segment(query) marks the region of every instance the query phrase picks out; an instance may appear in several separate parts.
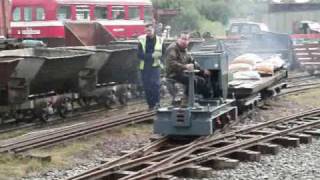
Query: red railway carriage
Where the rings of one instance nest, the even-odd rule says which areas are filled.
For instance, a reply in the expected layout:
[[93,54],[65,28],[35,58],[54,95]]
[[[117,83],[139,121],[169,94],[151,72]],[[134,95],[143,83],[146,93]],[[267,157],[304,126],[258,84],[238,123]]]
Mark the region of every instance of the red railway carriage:
[[99,22],[117,38],[123,38],[127,39],[132,38],[144,33],[144,24],[147,23],[152,22],[153,18],[152,11],[152,4],[150,0],[13,0],[12,7],[11,36],[20,39],[39,39],[43,40],[51,45],[63,45],[64,31],[64,22],[67,21],[92,21]]

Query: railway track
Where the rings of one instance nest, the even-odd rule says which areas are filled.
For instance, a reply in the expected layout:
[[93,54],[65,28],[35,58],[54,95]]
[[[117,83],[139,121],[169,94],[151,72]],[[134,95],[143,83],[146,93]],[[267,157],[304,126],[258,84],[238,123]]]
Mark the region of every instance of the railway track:
[[286,79],[289,81],[297,81],[310,78],[312,77],[316,77],[315,76],[308,74],[303,73],[303,74],[288,75],[290,76]]
[[300,76],[295,76],[287,79],[287,84],[286,89],[282,89],[280,93],[277,94],[277,96],[282,96],[294,93],[300,92],[311,89],[319,88],[320,86],[320,81],[319,77],[315,76],[307,75],[298,75]]
[[212,169],[234,167],[241,161],[259,161],[262,154],[276,154],[279,150],[279,145],[287,147],[297,147],[301,143],[312,143],[312,136],[320,136],[320,132],[316,130],[320,127],[320,109],[314,109],[260,124],[224,134],[213,136],[202,137],[191,140],[187,139],[176,141],[169,138],[165,137],[153,142],[146,146],[125,155],[113,161],[107,162],[97,167],[70,178],[67,180],[102,179],[140,180],[151,179],[170,179],[176,176],[198,177],[209,177]]
[[289,78],[285,81],[287,82],[289,86],[293,86],[307,83],[314,83],[319,82],[319,77],[315,76],[314,76],[308,75],[310,76],[300,76],[293,78]]
[[[66,117],[67,118],[62,118],[58,116],[55,116],[51,118],[46,122],[41,122],[39,121],[25,124],[13,123],[7,125],[5,124],[0,124],[1,126],[0,130],[0,134],[8,133],[19,130],[29,129],[33,129],[39,127],[43,128],[46,127],[54,126],[79,121],[79,117],[81,119],[88,119],[94,116],[105,115],[107,114],[104,114],[108,111],[109,115],[115,114],[119,114],[119,112],[123,110],[123,106],[119,105],[120,106],[113,107],[113,109],[108,109],[108,110],[102,107],[90,107],[90,109],[85,111],[78,109],[74,112]],[[135,106],[143,104],[143,101],[135,101],[131,103],[127,106]]]
[[320,88],[320,83],[308,83],[304,84],[298,85],[294,87],[293,86],[287,89],[283,89],[278,95],[277,93],[277,96],[281,96],[288,95],[294,93],[302,92],[308,90],[313,89]]
[[37,148],[49,146],[59,143],[63,141],[78,138],[89,135],[92,135],[108,129],[133,123],[137,123],[145,121],[152,120],[154,116],[155,112],[140,112],[136,113],[123,115],[107,118],[102,119],[94,121],[80,123],[66,127],[47,130],[44,131],[6,140],[0,142],[0,153],[8,152],[19,153],[32,149]]

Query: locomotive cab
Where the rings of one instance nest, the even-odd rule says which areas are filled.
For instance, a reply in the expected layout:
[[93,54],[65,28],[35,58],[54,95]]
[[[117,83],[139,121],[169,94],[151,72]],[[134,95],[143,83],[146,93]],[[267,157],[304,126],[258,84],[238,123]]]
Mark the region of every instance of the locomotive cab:
[[189,75],[189,84],[188,107],[175,106],[161,107],[157,110],[157,116],[154,125],[154,133],[169,136],[201,136],[213,134],[216,129],[221,128],[228,123],[237,119],[237,107],[233,105],[234,99],[227,99],[228,79],[228,60],[226,54],[222,52],[200,51],[198,52],[193,52],[192,55],[196,62],[200,65],[201,69],[208,69],[211,73],[210,81],[211,85],[208,91],[211,91],[212,97],[205,99],[195,97],[194,88],[194,72],[187,72]]

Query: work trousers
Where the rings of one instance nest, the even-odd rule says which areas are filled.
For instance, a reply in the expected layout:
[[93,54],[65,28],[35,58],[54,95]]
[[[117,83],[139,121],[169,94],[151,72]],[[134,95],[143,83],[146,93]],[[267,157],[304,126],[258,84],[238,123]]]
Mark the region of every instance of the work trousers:
[[160,103],[160,68],[159,68],[149,67],[151,68],[146,68],[143,70],[141,72],[142,83],[144,88],[146,100],[149,107],[149,108],[153,108],[158,104]]
[[[208,98],[211,96],[210,92],[210,88],[209,79],[203,76],[197,75],[194,76],[195,81],[194,86],[195,84],[195,93],[203,96],[203,98]],[[188,75],[184,74],[180,74],[182,75],[177,75],[172,78],[185,86],[185,95],[188,96],[189,88],[189,79]]]

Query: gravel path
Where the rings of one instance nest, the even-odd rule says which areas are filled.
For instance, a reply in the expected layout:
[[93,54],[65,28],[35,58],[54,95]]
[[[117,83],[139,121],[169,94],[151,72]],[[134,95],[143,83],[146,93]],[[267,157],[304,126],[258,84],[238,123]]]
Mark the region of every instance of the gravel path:
[[[275,180],[287,180],[291,179],[298,180],[320,180],[320,140],[314,139],[313,143],[308,145],[302,145],[298,148],[290,149],[281,148],[280,153],[275,156],[267,156],[263,155],[260,162],[249,162],[241,163],[236,169],[230,170],[213,171],[212,178],[205,178],[208,179],[214,179],[223,180],[227,179],[234,180],[262,180],[266,179]],[[119,155],[119,151],[122,150],[135,149],[148,141],[148,137],[151,133],[149,134],[132,135],[128,138],[120,138],[122,137],[112,138],[108,137],[101,145],[87,156],[75,158],[75,164],[72,168],[61,170],[53,170],[45,173],[31,176],[22,180],[50,180],[63,179],[80,173],[86,170],[101,164],[101,159]],[[256,114],[251,119],[249,118],[240,124],[239,127],[243,126],[252,125],[261,122],[266,121],[296,113],[316,107],[318,105],[302,104],[286,99],[281,98],[270,102],[270,106],[267,106],[267,110],[263,110]]]
[[127,134],[126,136],[117,136],[111,135],[107,137],[102,144],[97,145],[95,149],[90,152],[87,152],[81,155],[79,155],[73,159],[75,165],[66,169],[65,168],[61,169],[54,169],[49,171],[45,173],[39,174],[37,173],[24,178],[21,180],[60,180],[68,178],[66,177],[71,177],[81,173],[87,170],[98,166],[103,163],[105,159],[112,157],[120,156],[120,151],[129,150],[133,150],[143,146],[145,143],[149,142],[149,136],[152,132],[145,132],[140,134],[134,133]]
[[300,145],[300,147],[292,149],[293,148],[288,149],[282,148],[281,149],[279,154],[274,156],[262,156],[261,161],[259,162],[248,162],[240,163],[236,169],[231,170],[227,170],[213,171],[213,179],[220,180],[256,180],[260,179],[281,180],[320,180],[320,140],[313,139],[313,143],[306,145]]

